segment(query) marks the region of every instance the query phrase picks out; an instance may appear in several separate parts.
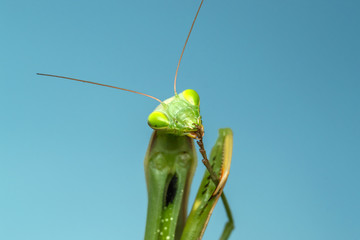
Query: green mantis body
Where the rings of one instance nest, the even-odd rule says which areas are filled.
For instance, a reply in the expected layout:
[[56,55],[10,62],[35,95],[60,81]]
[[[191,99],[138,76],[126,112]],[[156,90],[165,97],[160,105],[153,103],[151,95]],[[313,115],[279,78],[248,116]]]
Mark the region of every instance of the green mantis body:
[[[148,116],[148,125],[155,130],[151,138],[144,162],[148,193],[148,207],[147,222],[145,240],[175,239],[194,240],[201,239],[213,210],[222,192],[229,173],[232,151],[232,129],[220,129],[218,139],[211,153],[209,162],[201,141],[204,134],[200,111],[200,98],[196,91],[189,89],[179,94],[175,93],[175,96],[164,101]],[[191,182],[197,164],[197,160],[193,139],[197,139],[205,161],[209,171],[206,171],[188,219],[186,219],[187,204]],[[223,239],[227,239],[232,227],[232,218],[230,212],[230,226],[225,228]],[[229,209],[225,198],[225,207]]]
[[[204,130],[200,113],[200,99],[196,91],[189,89],[177,95],[176,88],[176,78],[182,56],[187,42],[202,4],[202,0],[196,14],[180,57],[175,76],[174,87],[175,96],[164,101],[149,95],[131,90],[93,82],[72,78],[54,75],[37,73],[41,75],[62,78],[114,88],[140,94],[157,100],[161,103],[148,117],[148,125],[154,129],[145,158],[144,164],[148,193],[148,207],[145,240],[166,240],[170,239],[193,240],[201,239],[203,235],[213,210],[220,196],[224,205],[229,220],[224,229],[220,239],[227,240],[234,226],[229,205],[223,191],[230,169],[233,141],[231,128],[220,129],[217,141],[211,152],[210,158],[208,160],[203,143]],[[196,140],[203,158],[203,162],[207,169],[205,173],[189,216],[187,216],[187,206],[191,183],[197,164],[197,156],[193,139]]]
[[[212,182],[208,171],[206,170],[191,211],[189,216],[186,220],[188,197],[192,178],[197,164],[195,147],[193,141],[190,137],[163,133],[154,130],[146,155],[144,164],[148,190],[148,210],[145,236],[145,240],[175,239],[201,239],[213,209],[215,207],[223,188],[214,196],[216,185]],[[232,137],[232,133],[231,129],[220,129],[218,139],[211,153],[210,162],[213,169],[219,176],[225,165],[231,160]],[[226,225],[221,239],[227,239],[233,227],[232,220]]]

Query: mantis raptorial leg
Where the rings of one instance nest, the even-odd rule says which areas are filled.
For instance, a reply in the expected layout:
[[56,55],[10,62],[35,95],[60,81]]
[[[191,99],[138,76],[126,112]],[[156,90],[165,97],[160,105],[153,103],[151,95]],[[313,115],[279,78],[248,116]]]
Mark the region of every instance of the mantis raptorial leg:
[[[219,188],[220,185],[213,184],[209,171],[205,171],[204,176],[199,189],[192,209],[189,216],[181,239],[200,239],[204,233],[207,224],[220,194],[222,199],[230,221],[226,224],[220,239],[228,239],[229,236],[234,227],[232,216],[227,200],[224,194],[222,194],[223,188],[225,183]],[[231,161],[233,138],[231,128],[219,129],[219,136],[211,152],[210,158],[209,162],[215,174],[222,176],[220,180],[226,182],[228,174],[227,171],[229,170]],[[196,227],[197,226],[202,226],[202,228]],[[219,192],[214,195],[217,190]]]
[[[226,224],[220,239],[228,239],[234,227],[233,219],[228,202],[223,191],[226,182],[228,177],[231,163],[233,139],[231,128],[219,129],[219,136],[216,143],[211,152],[210,158],[208,159],[203,142],[204,130],[200,113],[200,98],[196,91],[188,89],[178,94],[176,90],[177,75],[184,51],[199,12],[203,3],[203,0],[200,4],[185,42],[176,70],[174,82],[174,96],[164,101],[147,94],[131,90],[99,83],[73,78],[49,74],[37,73],[40,75],[60,78],[98,85],[135,93],[149,97],[161,103],[148,117],[148,125],[154,129],[146,155],[144,164],[148,191],[148,208],[145,240],[172,239],[192,240],[201,239],[216,203],[221,197],[229,220]],[[189,216],[187,218],[187,205],[190,188],[197,162],[196,152],[193,139],[197,141],[202,157],[202,161],[207,168]]]

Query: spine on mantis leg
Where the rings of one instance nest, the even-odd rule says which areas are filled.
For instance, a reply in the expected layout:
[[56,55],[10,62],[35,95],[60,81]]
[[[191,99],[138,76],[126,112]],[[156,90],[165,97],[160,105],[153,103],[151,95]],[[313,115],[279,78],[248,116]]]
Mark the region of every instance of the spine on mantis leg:
[[[190,214],[188,218],[182,235],[181,240],[196,240],[201,239],[203,235],[213,210],[221,194],[228,176],[230,167],[232,154],[233,136],[232,130],[228,128],[223,129],[219,129],[219,136],[216,143],[212,149],[209,161],[212,168],[218,177],[220,177],[221,188],[218,190],[218,194],[212,196],[217,187],[213,182],[208,171],[206,170]],[[227,239],[232,229],[232,226],[228,227],[226,225],[221,239]]]
[[197,163],[196,152],[194,145],[193,140],[186,136],[177,136],[159,132],[161,131],[154,131],[146,154],[144,163],[148,194],[148,207],[146,228],[145,235],[145,240],[176,239],[180,239],[185,223],[186,218],[188,197],[191,183]]

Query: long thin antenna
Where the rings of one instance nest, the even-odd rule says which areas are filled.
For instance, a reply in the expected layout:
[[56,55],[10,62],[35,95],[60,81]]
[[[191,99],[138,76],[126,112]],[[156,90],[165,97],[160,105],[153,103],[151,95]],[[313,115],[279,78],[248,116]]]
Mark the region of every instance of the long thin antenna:
[[183,48],[182,51],[177,67],[175,75],[174,84],[174,90],[176,96],[177,93],[176,88],[176,84],[177,76],[179,68],[183,54],[189,38],[191,34],[193,27],[197,18],[198,14],[200,10],[204,0],[201,0],[201,2],[198,9],[193,21],[189,32],[187,37]]
[[77,81],[87,83],[103,86],[112,88],[117,89],[134,93],[142,95],[153,99],[161,103],[163,102],[157,98],[147,94],[131,90],[123,88],[113,86],[99,83],[89,81],[78,79],[62,76],[48,74],[38,73],[36,74],[38,75],[52,77],[60,78]]

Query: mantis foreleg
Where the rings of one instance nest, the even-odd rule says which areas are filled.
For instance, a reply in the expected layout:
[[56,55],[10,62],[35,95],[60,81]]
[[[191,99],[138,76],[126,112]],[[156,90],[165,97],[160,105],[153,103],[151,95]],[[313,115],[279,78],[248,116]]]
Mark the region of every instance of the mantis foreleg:
[[201,239],[205,230],[213,210],[220,196],[220,194],[230,221],[226,224],[220,239],[228,239],[231,232],[234,227],[233,222],[232,215],[226,198],[222,191],[226,182],[229,172],[232,154],[232,146],[233,142],[231,129],[219,129],[219,136],[211,152],[209,161],[211,168],[216,176],[220,176],[220,178],[216,184],[212,180],[209,171],[205,171],[205,173],[191,211],[186,223],[181,239],[185,240],[194,239]]

